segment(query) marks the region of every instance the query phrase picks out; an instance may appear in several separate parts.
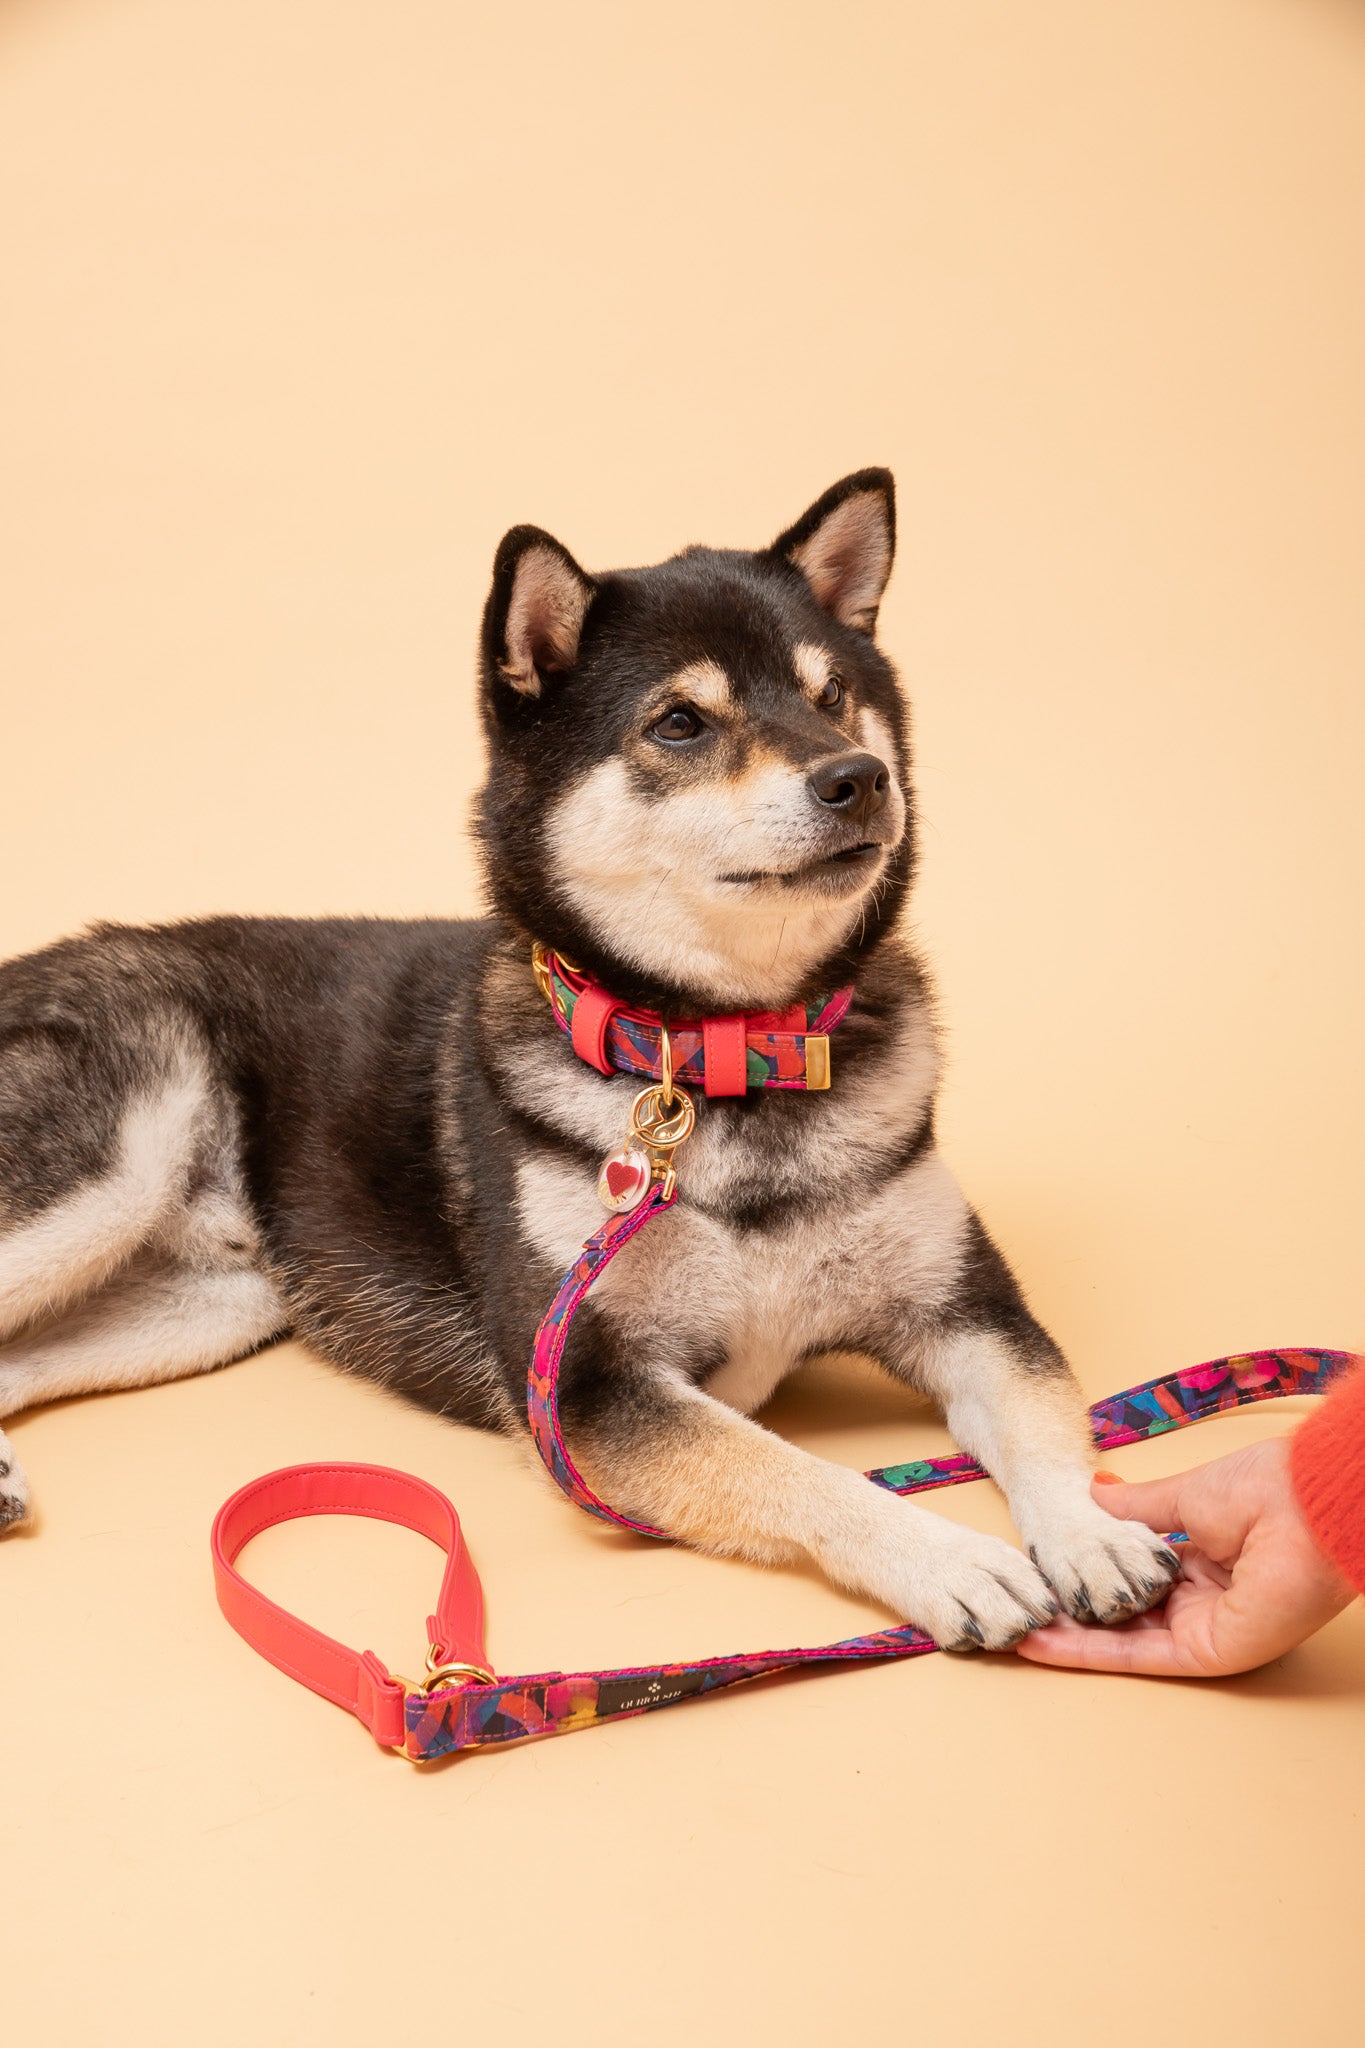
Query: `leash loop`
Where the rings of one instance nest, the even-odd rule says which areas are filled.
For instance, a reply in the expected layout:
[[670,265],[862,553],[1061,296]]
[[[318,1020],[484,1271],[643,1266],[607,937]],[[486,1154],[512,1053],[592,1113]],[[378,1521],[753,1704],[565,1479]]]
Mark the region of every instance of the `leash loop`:
[[[286,1468],[240,1488],[215,1518],[212,1542],[219,1605],[233,1628],[279,1669],[357,1715],[380,1743],[419,1763],[474,1748],[564,1733],[648,1712],[762,1677],[806,1668],[903,1659],[936,1651],[934,1639],[910,1625],[869,1632],[830,1644],[578,1673],[551,1671],[498,1678],[484,1659],[482,1592],[452,1504],[436,1488],[410,1475],[374,1466],[331,1464]],[[340,1513],[369,1515],[415,1529],[448,1551],[437,1615],[428,1620],[427,1676],[418,1684],[389,1673],[372,1652],[359,1655],[291,1616],[246,1582],[235,1568],[236,1555],[258,1531],[295,1516]],[[1345,1352],[1304,1348],[1240,1354],[1165,1375],[1094,1404],[1090,1412],[1095,1445],[1103,1450],[1155,1436],[1255,1402],[1324,1391],[1365,1360]],[[537,1449],[561,1490],[590,1512],[640,1534],[664,1535],[618,1514],[591,1492],[575,1466],[558,1426],[558,1368],[571,1320],[597,1275],[642,1226],[673,1203],[658,1184],[637,1211],[612,1218],[587,1244],[564,1279],[539,1332],[528,1387],[528,1415]],[[977,1462],[961,1454],[874,1469],[868,1479],[905,1496],[987,1476]]]
[[[907,1624],[816,1646],[582,1673],[544,1672],[499,1679],[485,1660],[482,1591],[452,1504],[438,1489],[411,1475],[366,1464],[329,1464],[289,1467],[245,1485],[218,1510],[211,1539],[217,1598],[227,1621],[271,1663],[362,1719],[379,1743],[419,1763],[475,1747],[562,1733],[647,1712],[754,1679],[800,1668],[908,1658],[938,1649],[930,1635]],[[665,1532],[621,1515],[598,1497],[579,1472],[560,1429],[557,1383],[573,1318],[600,1273],[639,1231],[677,1199],[672,1154],[695,1128],[696,1108],[677,1078],[669,1023],[633,1014],[609,1047],[616,1005],[586,983],[558,1003],[556,969],[580,972],[538,943],[533,950],[534,975],[562,1030],[573,1028],[575,1049],[604,1071],[654,1072],[648,1029],[658,1027],[659,1079],[635,1096],[630,1137],[645,1149],[632,1160],[630,1141],[605,1160],[598,1187],[613,1215],[581,1248],[537,1329],[526,1387],[528,1422],[534,1446],[554,1481],[575,1504],[625,1530],[667,1540]],[[237,1554],[261,1530],[295,1517],[345,1513],[390,1521],[422,1533],[447,1553],[435,1614],[427,1619],[426,1676],[418,1682],[390,1673],[372,1652],[357,1653],[297,1619],[250,1585],[236,1569]],[[1091,1407],[1095,1445],[1105,1450],[1179,1428],[1243,1405],[1293,1394],[1321,1393],[1361,1360],[1343,1352],[1306,1349],[1245,1353],[1153,1379]],[[853,995],[847,988],[809,1017],[801,1011],[748,1046],[765,1086],[827,1088],[828,1032],[844,1018]],[[875,1469],[864,1476],[887,1490],[906,1495],[988,1476],[976,1460],[959,1454]],[[711,1094],[741,1092],[720,1059],[708,1079],[704,1063],[694,1075]]]

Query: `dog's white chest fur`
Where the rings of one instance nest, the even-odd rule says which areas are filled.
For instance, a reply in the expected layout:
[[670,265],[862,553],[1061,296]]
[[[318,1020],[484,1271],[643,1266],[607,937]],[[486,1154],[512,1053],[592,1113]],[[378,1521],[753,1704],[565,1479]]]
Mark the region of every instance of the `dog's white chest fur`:
[[[736,1128],[701,1118],[695,1135],[677,1153],[680,1199],[675,1209],[646,1228],[602,1275],[592,1297],[645,1365],[684,1373],[731,1406],[750,1413],[802,1359],[822,1350],[857,1346],[873,1307],[904,1300],[929,1313],[952,1296],[961,1268],[969,1211],[956,1182],[932,1147],[898,1172],[893,1161],[928,1110],[938,1073],[932,1028],[924,1010],[913,1006],[902,1021],[894,1047],[875,1075],[808,1101],[812,1145],[794,1150],[772,1145],[759,1119]],[[593,1171],[548,1151],[523,1162],[517,1174],[517,1214],[526,1239],[561,1271],[605,1220]],[[607,1150],[619,1141],[636,1083],[630,1077],[606,1088],[596,1074],[564,1064],[561,1047],[547,1040],[520,1064],[515,1085],[531,1100],[554,1101],[562,1126],[581,1142]],[[776,1201],[765,1227],[747,1227],[739,1218],[756,1185]],[[808,1204],[815,1186],[827,1192],[819,1207]]]
[[[949,1297],[959,1275],[968,1211],[957,1185],[937,1154],[930,1151],[855,1205],[830,1205],[763,1228],[743,1228],[689,1205],[685,1193],[675,1209],[646,1228],[602,1275],[593,1297],[643,1363],[700,1375],[709,1393],[748,1413],[764,1403],[784,1377],[813,1352],[857,1345],[868,1327],[869,1309],[903,1300],[928,1313]],[[591,1173],[554,1158],[525,1163],[518,1175],[518,1207],[525,1234],[546,1257],[565,1268],[604,1219]]]

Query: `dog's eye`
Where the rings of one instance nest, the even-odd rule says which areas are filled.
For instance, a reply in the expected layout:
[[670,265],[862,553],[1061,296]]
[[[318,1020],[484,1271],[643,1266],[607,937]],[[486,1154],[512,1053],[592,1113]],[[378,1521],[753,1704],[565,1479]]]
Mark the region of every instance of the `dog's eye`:
[[833,708],[842,701],[844,694],[844,685],[841,677],[836,674],[830,676],[825,683],[819,695],[818,702],[823,708]]
[[696,737],[702,728],[700,719],[688,708],[677,706],[665,713],[652,728],[655,738],[669,742],[686,741]]

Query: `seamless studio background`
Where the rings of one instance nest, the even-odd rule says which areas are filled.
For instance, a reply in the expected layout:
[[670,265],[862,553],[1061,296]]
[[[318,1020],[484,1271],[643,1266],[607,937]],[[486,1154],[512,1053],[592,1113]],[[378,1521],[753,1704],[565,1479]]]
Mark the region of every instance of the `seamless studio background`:
[[[924,851],[915,922],[939,977],[949,1040],[944,1144],[1093,1396],[1195,1359],[1269,1343],[1365,1346],[1361,1267],[1365,436],[1365,18],[1343,0],[766,4],[449,9],[421,3],[14,0],[0,14],[1,952],[32,948],[99,916],[144,921],[211,911],[449,913],[478,905],[466,814],[482,768],[472,702],[473,638],[497,537],[517,519],[549,526],[591,567],[655,559],[692,540],[761,544],[845,470],[887,461],[900,485],[901,552],[881,628],[914,700]],[[1358,1606],[1281,1667],[1206,1690],[946,1660],[785,1685],[419,1776],[249,1654],[213,1607],[206,1544],[212,1510],[244,1478],[298,1458],[361,1457],[418,1470],[455,1496],[486,1585],[501,1668],[568,1667],[826,1638],[873,1618],[816,1581],[632,1545],[551,1500],[513,1446],[461,1433],[335,1376],[291,1344],[210,1379],[33,1413],[13,1433],[36,1486],[37,1527],[0,1547],[4,2008],[16,2041],[337,2043],[439,2023],[560,2038],[817,2040],[886,2021],[885,1985],[927,2041],[1142,2042],[1159,2018],[1185,2040],[1357,2040],[1365,1621]],[[305,1525],[261,1540],[250,1569],[275,1597],[402,1669],[419,1649],[434,1554],[395,1530]],[[854,1465],[942,1448],[936,1419],[848,1362],[811,1371],[771,1412],[773,1426]],[[1121,1454],[1124,1471],[1165,1471],[1291,1426],[1278,1409]],[[938,1510],[1005,1531],[1000,1503],[976,1487]]]

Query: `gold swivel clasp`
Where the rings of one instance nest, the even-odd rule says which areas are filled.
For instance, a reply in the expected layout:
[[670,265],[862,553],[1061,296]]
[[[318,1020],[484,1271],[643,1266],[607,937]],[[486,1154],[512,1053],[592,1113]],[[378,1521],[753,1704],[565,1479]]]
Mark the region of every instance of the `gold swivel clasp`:
[[696,1110],[690,1095],[675,1082],[672,1041],[666,1020],[661,1023],[660,1043],[660,1082],[646,1087],[637,1094],[631,1108],[630,1138],[647,1149],[655,1176],[661,1183],[666,1198],[673,1194],[676,1178],[673,1165],[673,1151],[691,1135],[696,1125]]
[[496,1683],[496,1674],[487,1668],[470,1662],[444,1659],[440,1646],[434,1644],[426,1654],[426,1676],[420,1681],[412,1680],[398,1673],[391,1674],[407,1696],[428,1696],[435,1691],[459,1684],[473,1682],[488,1684]]

